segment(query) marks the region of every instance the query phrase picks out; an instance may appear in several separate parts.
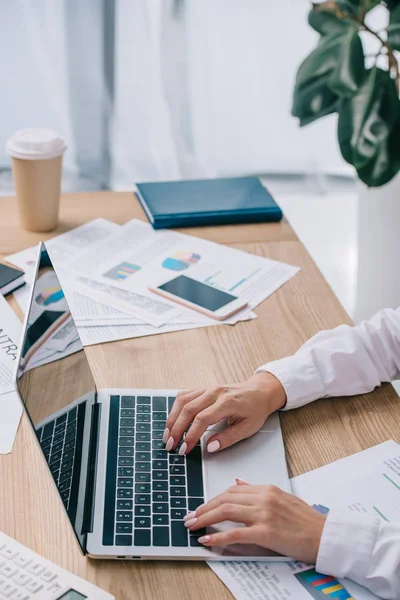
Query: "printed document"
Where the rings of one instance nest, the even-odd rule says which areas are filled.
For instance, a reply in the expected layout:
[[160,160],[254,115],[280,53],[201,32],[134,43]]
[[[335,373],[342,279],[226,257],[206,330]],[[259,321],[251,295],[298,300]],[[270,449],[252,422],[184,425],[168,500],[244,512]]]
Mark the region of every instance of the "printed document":
[[[400,521],[400,446],[392,440],[292,479],[292,492],[323,513],[332,508],[342,507],[344,511],[367,513],[386,521]],[[377,600],[376,596],[364,588],[349,580],[337,580],[332,577],[324,577],[324,574],[317,574],[313,566],[298,562],[279,563],[243,562],[234,563],[224,562],[208,562],[209,565],[238,600],[314,600],[321,597],[361,600]],[[321,582],[324,596],[314,587],[317,581]]]

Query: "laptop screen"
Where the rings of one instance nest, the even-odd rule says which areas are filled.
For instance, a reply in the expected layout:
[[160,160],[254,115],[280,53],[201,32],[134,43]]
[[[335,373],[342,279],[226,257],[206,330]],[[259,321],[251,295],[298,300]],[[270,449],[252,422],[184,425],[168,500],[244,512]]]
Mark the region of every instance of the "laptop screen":
[[84,550],[85,537],[83,531],[84,505],[92,407],[96,401],[96,390],[95,383],[64,293],[44,245],[42,243],[37,273],[34,281],[32,299],[28,311],[17,375],[17,386],[57,489],[79,542]]

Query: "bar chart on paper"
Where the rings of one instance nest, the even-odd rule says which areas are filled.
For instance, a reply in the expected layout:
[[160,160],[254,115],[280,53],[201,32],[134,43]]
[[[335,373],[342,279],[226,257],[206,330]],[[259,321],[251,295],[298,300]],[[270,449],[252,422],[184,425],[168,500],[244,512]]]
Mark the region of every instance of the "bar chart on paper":
[[333,577],[318,573],[314,568],[294,574],[298,581],[309,593],[315,600],[327,599],[331,598],[335,600],[354,600],[352,596],[343,586],[338,580]]

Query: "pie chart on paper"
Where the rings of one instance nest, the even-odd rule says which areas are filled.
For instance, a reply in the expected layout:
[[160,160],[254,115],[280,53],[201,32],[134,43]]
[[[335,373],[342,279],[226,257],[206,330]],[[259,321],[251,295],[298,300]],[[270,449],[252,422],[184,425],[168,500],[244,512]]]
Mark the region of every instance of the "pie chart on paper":
[[175,271],[182,271],[188,269],[192,265],[197,264],[201,258],[201,255],[187,251],[180,251],[167,258],[162,262],[162,266],[167,269]]

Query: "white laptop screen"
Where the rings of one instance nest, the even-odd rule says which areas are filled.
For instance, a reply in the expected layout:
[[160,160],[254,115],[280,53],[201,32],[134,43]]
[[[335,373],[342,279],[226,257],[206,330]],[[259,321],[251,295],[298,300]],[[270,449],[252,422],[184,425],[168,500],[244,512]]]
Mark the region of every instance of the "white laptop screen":
[[44,245],[42,243],[30,303],[25,323],[24,333],[17,374],[17,386],[66,511],[80,543],[84,548],[83,524],[88,452],[89,451],[91,410],[96,401],[96,386],[62,287]]

